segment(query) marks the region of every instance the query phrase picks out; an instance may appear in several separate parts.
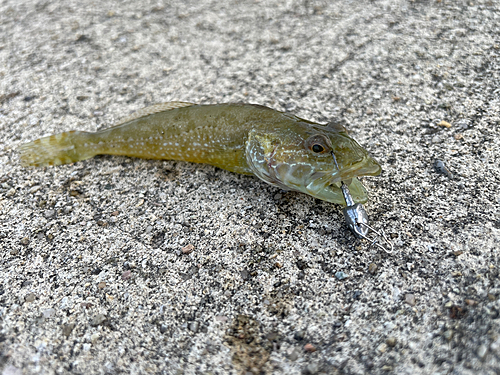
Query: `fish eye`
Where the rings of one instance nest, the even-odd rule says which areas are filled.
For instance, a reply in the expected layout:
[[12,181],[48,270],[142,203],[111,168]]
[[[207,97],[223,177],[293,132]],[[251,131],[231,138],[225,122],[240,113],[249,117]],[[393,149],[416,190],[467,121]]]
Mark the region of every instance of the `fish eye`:
[[312,151],[316,153],[320,153],[324,151],[324,147],[322,145],[318,144],[313,144],[311,150],[312,148]]
[[331,149],[331,143],[327,137],[323,135],[315,135],[307,139],[306,144],[307,148],[313,152],[317,154],[323,154],[330,151]]

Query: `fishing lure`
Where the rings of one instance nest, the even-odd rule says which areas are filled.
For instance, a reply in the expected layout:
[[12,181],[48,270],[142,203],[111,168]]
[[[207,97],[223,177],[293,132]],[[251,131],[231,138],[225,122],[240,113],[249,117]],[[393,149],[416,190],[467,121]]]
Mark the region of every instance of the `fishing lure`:
[[[354,203],[349,189],[343,181],[341,183],[341,189],[347,206],[342,210],[346,224],[353,233],[355,237],[365,239],[369,241],[371,245],[375,245],[387,253],[392,254],[393,250],[393,246],[392,244],[385,234],[383,230],[378,231],[371,227],[368,223],[369,222],[368,215],[362,203]],[[388,249],[379,243],[379,238],[382,238],[389,247]],[[373,238],[368,237],[369,230],[371,230],[378,236]],[[333,160],[338,170],[338,164],[334,153],[332,153]]]
[[[260,105],[246,104],[231,104],[199,105],[183,102],[170,102],[145,108],[122,120],[115,126],[95,132],[70,131],[35,140],[19,147],[22,166],[41,166],[67,164],[87,159],[99,154],[120,155],[151,159],[177,160],[209,164],[233,172],[253,175],[274,186],[287,190],[302,192],[322,200],[343,205],[354,203],[363,203],[367,201],[367,192],[356,177],[379,175],[382,168],[361,146],[348,136],[344,127],[334,122],[322,125]],[[345,191],[349,193],[350,201],[346,202]]]

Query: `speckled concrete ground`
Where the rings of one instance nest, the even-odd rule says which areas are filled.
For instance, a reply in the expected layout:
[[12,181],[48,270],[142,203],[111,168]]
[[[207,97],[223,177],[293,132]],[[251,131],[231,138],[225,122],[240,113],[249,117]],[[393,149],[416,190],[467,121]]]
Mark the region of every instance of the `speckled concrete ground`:
[[[499,229],[500,9],[497,1],[170,1],[0,1],[0,367],[3,374],[240,374],[450,374],[498,374],[500,370],[500,330]],[[36,138],[70,129],[97,130],[146,105],[174,100],[210,103],[241,101],[262,104],[316,121],[342,120],[355,138],[379,160],[385,170],[380,177],[363,179],[372,197],[366,206],[375,227],[387,230],[396,248],[391,256],[354,239],[342,221],[340,207],[296,193],[282,192],[252,177],[236,175],[209,166],[104,156],[71,165],[37,169],[20,168],[16,146]],[[439,159],[447,169],[435,168]]]

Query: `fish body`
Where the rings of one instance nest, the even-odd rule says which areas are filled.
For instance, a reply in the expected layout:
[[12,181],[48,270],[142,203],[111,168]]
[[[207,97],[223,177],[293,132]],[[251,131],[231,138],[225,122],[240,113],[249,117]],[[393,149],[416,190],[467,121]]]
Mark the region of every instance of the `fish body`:
[[[378,163],[359,145],[350,137],[342,126],[334,123],[322,125],[260,105],[242,104],[197,105],[183,102],[172,102],[152,106],[141,110],[112,127],[95,132],[70,131],[35,140],[19,147],[22,166],[41,166],[65,164],[87,159],[100,154],[119,155],[150,159],[177,160],[209,164],[232,172],[254,175],[271,184],[287,190],[299,191],[320,199],[345,205],[345,201],[340,188],[340,181],[347,181],[355,202],[365,202],[367,198],[366,191],[356,177],[378,175],[381,169]],[[332,152],[337,160],[338,168],[333,161]]]

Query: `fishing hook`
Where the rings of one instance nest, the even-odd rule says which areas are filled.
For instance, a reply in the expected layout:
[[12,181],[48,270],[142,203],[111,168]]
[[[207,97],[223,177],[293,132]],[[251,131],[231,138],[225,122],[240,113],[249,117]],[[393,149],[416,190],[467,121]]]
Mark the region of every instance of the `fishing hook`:
[[[364,207],[361,203],[354,203],[354,201],[347,185],[341,180],[341,188],[346,202],[346,206],[342,211],[347,225],[356,238],[365,239],[369,241],[371,246],[375,245],[384,251],[389,254],[393,254],[393,245],[382,230],[378,231],[369,225],[369,220],[368,215]],[[382,238],[389,245],[390,250],[387,249],[378,242],[378,238]],[[338,172],[340,173],[340,169],[337,162],[335,155],[332,150],[331,154]],[[378,237],[370,238],[367,236],[370,230],[375,233]]]

